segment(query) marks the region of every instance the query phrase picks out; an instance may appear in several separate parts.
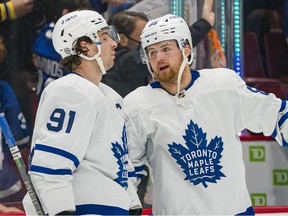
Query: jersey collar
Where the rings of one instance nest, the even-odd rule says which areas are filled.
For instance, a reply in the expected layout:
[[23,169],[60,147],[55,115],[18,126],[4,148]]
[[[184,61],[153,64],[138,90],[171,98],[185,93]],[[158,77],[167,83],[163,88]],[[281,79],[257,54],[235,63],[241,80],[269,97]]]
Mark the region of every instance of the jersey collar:
[[[191,70],[192,79],[190,83],[185,89],[186,90],[188,90],[200,76],[200,73],[199,72],[195,70]],[[172,94],[167,91],[167,90],[162,87],[159,81],[154,81],[156,82],[153,82],[149,84],[153,89],[160,88],[161,88],[167,92],[171,95],[175,95],[176,94]]]

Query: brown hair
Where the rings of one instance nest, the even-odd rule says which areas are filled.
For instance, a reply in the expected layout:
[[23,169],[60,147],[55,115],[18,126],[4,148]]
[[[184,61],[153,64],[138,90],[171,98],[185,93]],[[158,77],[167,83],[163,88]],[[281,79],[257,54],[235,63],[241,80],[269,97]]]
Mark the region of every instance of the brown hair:
[[85,36],[78,38],[74,47],[72,48],[75,50],[77,54],[76,55],[72,55],[64,58],[60,63],[62,66],[66,68],[70,71],[74,71],[80,66],[81,62],[81,57],[78,55],[82,54],[87,55],[87,53],[80,45],[81,42],[84,41],[88,43],[93,43],[91,39],[89,37]]
[[108,22],[109,25],[114,25],[118,31],[119,33],[124,34],[130,36],[136,27],[136,20],[138,19],[143,20],[148,22],[149,20],[145,14],[139,12],[129,11],[122,11],[113,15],[109,21]]

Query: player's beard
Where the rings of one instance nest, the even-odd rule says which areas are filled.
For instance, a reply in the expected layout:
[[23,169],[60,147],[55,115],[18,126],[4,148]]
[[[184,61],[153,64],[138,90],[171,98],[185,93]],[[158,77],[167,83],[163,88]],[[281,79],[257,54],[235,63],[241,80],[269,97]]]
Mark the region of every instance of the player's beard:
[[156,77],[157,80],[161,82],[173,82],[177,81],[178,73],[175,69],[174,71],[170,66],[166,72],[158,72],[160,71],[154,72],[154,73]]

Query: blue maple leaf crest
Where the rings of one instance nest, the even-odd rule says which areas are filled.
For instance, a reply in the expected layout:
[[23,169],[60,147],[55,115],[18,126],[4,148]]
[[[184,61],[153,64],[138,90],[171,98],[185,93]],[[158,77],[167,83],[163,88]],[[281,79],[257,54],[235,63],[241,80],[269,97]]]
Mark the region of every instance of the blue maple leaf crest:
[[173,142],[173,144],[168,144],[169,149],[168,150],[176,161],[178,165],[179,164],[186,176],[184,180],[188,180],[195,185],[201,184],[206,188],[208,187],[207,182],[216,183],[216,180],[220,180],[222,176],[223,177],[227,177],[221,172],[222,167],[220,164],[220,160],[222,157],[223,145],[222,138],[217,136],[211,140],[209,144],[207,145],[206,135],[200,127],[191,120],[190,123],[185,131],[187,133],[183,137],[186,142],[188,149],[181,144],[177,144]]
[[119,144],[116,140],[116,143],[112,143],[112,149],[114,157],[117,159],[117,163],[119,166],[119,170],[117,173],[118,176],[114,181],[118,182],[120,185],[126,189],[128,186],[128,173],[127,169],[128,161],[128,149],[127,144],[126,129],[124,125],[122,133],[122,137],[121,137],[123,145]]

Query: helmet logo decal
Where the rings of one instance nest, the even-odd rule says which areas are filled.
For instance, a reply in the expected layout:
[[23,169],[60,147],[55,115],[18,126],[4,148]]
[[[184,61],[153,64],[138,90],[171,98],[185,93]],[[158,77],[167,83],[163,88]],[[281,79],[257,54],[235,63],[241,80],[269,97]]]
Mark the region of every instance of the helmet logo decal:
[[67,46],[64,50],[64,51],[66,54],[70,54],[71,52],[71,51]]
[[187,133],[183,137],[186,142],[187,148],[181,144],[176,144],[174,141],[173,144],[168,144],[169,149],[168,150],[172,156],[180,166],[186,177],[184,180],[187,180],[195,185],[202,184],[205,188],[209,187],[207,183],[217,183],[217,180],[221,180],[221,177],[226,177],[221,171],[222,167],[220,164],[220,160],[222,157],[223,147],[223,143],[222,138],[217,136],[211,139],[209,143],[207,142],[206,135],[200,127],[191,120],[190,123],[185,131]]
[[147,35],[145,35],[145,38],[152,36],[158,33],[156,32],[152,32],[154,33],[151,33]]
[[159,22],[157,20],[151,23],[150,24],[148,27],[154,26]]
[[68,22],[73,19],[79,16],[76,14],[75,15],[71,15],[71,16],[66,18],[64,21],[64,18],[61,22],[62,26],[65,22]]

